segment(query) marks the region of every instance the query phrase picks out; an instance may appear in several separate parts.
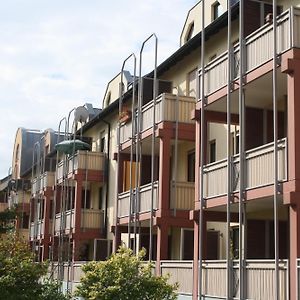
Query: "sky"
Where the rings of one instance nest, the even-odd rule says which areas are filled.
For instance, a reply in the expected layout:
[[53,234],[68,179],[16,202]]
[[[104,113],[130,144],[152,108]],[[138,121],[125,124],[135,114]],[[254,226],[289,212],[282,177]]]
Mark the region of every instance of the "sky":
[[[0,7],[0,114],[1,119],[0,140],[0,178],[7,176],[9,167],[11,166],[14,141],[16,132],[19,127],[44,130],[50,128],[57,130],[60,119],[67,115],[71,109],[87,102],[101,108],[106,85],[120,71],[124,59],[133,52],[138,56],[142,42],[151,34],[155,32],[158,37],[158,58],[160,63],[178,49],[180,35],[188,10],[198,1],[192,0],[132,0],[128,1],[120,0],[108,1],[96,0],[1,0]],[[153,67],[153,44],[149,43],[145,48],[144,73],[151,71]],[[132,65],[129,61],[126,68],[132,72]]]

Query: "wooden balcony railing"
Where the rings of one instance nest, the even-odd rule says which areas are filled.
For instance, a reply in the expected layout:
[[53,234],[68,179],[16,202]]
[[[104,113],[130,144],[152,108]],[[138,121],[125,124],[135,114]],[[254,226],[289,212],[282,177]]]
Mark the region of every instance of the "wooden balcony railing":
[[[245,67],[247,73],[260,66],[273,58],[273,24],[266,24],[245,38]],[[280,54],[293,47],[300,47],[300,33],[298,29],[300,18],[300,9],[292,8],[279,15],[277,20],[277,24],[278,53]],[[209,95],[225,86],[227,84],[228,64],[228,57],[227,51],[208,63],[205,67],[205,76],[204,80],[205,84],[205,95]],[[234,50],[233,57],[234,64],[233,65],[233,70],[234,78],[237,78],[239,73],[239,62],[240,52],[239,45],[237,45]]]
[[[192,97],[180,96],[178,98],[178,111],[176,105],[177,96],[172,94],[165,93],[158,96],[156,103],[156,123],[163,121],[169,121],[173,122],[177,120],[182,123],[194,123],[190,118],[191,111],[195,108],[195,104],[196,100]],[[153,100],[146,104],[142,107],[141,116],[141,130],[142,132],[152,127],[153,123],[153,110],[154,102]],[[132,122],[124,123],[120,128],[120,142],[122,143],[126,141],[131,137],[132,133]]]
[[[194,208],[195,194],[195,183],[193,182],[177,182],[176,185],[175,185],[175,182],[171,182],[171,201],[170,205],[171,209],[175,208],[179,210],[191,210]],[[175,191],[175,187],[176,186],[176,193]]]
[[[245,263],[245,278],[247,278],[244,283],[246,294],[246,299],[273,299],[274,297],[275,286],[274,277],[275,267],[274,260],[247,260]],[[203,277],[202,287],[203,295],[208,297],[224,299],[226,298],[226,261],[203,261],[202,279]],[[163,275],[170,273],[169,283],[179,282],[178,294],[191,295],[193,287],[193,265],[192,261],[161,261],[160,268]],[[289,299],[289,278],[288,261],[286,260],[281,260],[279,264],[279,271],[280,299],[285,300]],[[233,265],[232,279],[234,284],[233,297],[239,297],[239,285],[237,284],[239,280],[239,271],[238,262],[234,260]]]
[[104,224],[104,212],[103,210],[89,209],[82,209],[81,214],[81,228],[88,228],[92,229],[103,228]]
[[[149,212],[151,209],[151,196],[152,192],[151,191],[152,189],[151,184],[147,184],[140,187],[140,196],[139,201],[137,204],[137,211],[138,213]],[[118,217],[122,217],[130,215],[129,214],[130,195],[130,191],[125,191],[127,192],[121,193],[119,194],[118,205]],[[157,180],[154,184],[154,202],[153,209],[157,209],[158,205],[158,183]],[[135,190],[133,190],[133,195],[132,199],[136,198],[135,197]],[[132,204],[131,212],[133,213],[134,211],[133,209],[134,205]]]
[[77,151],[75,155],[71,157],[66,161],[62,161],[58,164],[57,175],[57,180],[62,180],[63,176],[75,172],[79,170],[96,171],[103,171],[104,169],[104,163],[105,158],[104,153],[100,152],[84,151],[80,150],[78,151]]
[[[274,163],[274,149],[273,142],[265,145],[246,151],[245,160],[245,167],[246,189],[256,188],[272,184],[273,183]],[[227,190],[227,160],[225,159],[204,166],[204,197],[208,198],[225,195]],[[278,177],[280,181],[285,181],[287,178],[287,143],[286,139],[278,140]],[[233,182],[232,191],[238,191],[239,187],[239,156],[235,155],[232,160],[233,176]]]
[[[93,209],[81,209],[81,228],[92,229],[99,229],[103,228],[104,224],[104,212],[103,210]],[[55,221],[55,233],[57,233],[61,230],[68,232],[75,226],[75,216],[74,209],[70,210],[69,210],[62,214],[56,214]]]

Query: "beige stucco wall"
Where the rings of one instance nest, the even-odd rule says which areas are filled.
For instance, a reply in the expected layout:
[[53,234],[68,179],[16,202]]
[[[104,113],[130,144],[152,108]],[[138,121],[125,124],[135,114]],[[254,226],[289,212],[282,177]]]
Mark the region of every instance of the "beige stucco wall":
[[[187,182],[188,162],[188,153],[194,150],[195,148],[195,143],[193,142],[184,142],[180,141],[178,144],[178,149],[177,170],[177,181]],[[172,151],[172,170],[171,179],[176,179],[175,176],[175,146],[174,144]]]
[[[182,60],[181,60],[174,66],[160,76],[160,79],[172,81],[174,87],[179,87],[179,95],[187,95],[187,79],[188,73],[192,71],[196,68],[200,68],[200,48],[197,48]],[[228,29],[224,28],[216,35],[210,38],[205,44],[205,63],[207,64],[212,56],[216,55],[218,56],[224,53],[227,49],[227,30]],[[232,27],[232,41],[236,41],[238,38],[237,21],[234,21]]]
[[[204,17],[204,23],[205,27],[214,21],[213,16],[213,11],[212,7],[217,1],[215,0],[210,0],[206,1],[199,1],[188,13],[182,32],[180,38],[180,45],[183,45],[185,43],[186,39],[191,23],[194,23],[194,32],[193,36],[194,36],[201,31],[202,27],[202,3],[206,4],[205,5],[204,10],[205,19]],[[219,2],[222,8],[222,13],[226,12],[227,8],[227,1],[225,0],[220,0],[217,2]]]
[[[110,115],[105,118],[105,120],[109,121],[111,125],[110,140],[109,167],[109,177],[103,186],[103,201],[105,201],[106,194],[108,191],[108,204],[107,211],[108,215],[107,222],[107,229],[108,239],[113,239],[113,235],[111,232],[111,226],[113,226],[115,221],[115,210],[114,210],[116,195],[115,197],[116,191],[115,187],[116,175],[116,161],[113,160],[113,155],[116,151],[116,139],[117,117],[116,113]],[[108,129],[108,125],[103,122],[99,121],[97,124],[85,132],[85,136],[92,137],[92,151],[100,151],[100,142],[102,137],[105,137],[105,152],[107,152]],[[93,201],[97,202],[99,197],[98,193],[98,189],[96,189],[93,194],[95,198]],[[107,192],[107,182],[109,182],[109,189]]]

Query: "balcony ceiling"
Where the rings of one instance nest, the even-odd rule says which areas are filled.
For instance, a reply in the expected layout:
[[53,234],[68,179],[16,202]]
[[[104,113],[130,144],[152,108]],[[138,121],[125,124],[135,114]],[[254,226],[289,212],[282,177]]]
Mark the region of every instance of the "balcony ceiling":
[[[253,81],[247,85],[245,90],[246,100],[246,106],[255,108],[268,109],[272,109],[272,71]],[[281,110],[284,110],[284,100],[287,94],[287,85],[286,74],[281,73],[278,69],[277,75],[278,89],[277,88],[278,94],[279,106],[277,107]],[[226,112],[226,96],[221,98],[220,99],[206,108],[213,111]],[[232,93],[232,113],[238,113],[238,102],[239,92],[238,90]]]

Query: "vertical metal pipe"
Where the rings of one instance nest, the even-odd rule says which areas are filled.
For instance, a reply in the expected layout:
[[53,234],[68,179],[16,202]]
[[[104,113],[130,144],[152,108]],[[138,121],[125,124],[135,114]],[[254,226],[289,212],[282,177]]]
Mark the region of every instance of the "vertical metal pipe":
[[232,262],[230,244],[230,208],[232,193],[232,188],[231,151],[231,94],[232,72],[232,55],[231,32],[231,1],[229,0],[227,1],[228,17],[228,27],[227,36],[228,52],[227,79],[227,101],[226,105],[227,115],[227,214],[226,230],[227,234],[226,245],[226,264],[227,262],[226,283],[227,299],[231,299],[232,295],[232,278],[231,280],[232,272]]
[[[58,162],[59,154],[57,150],[56,158],[55,177],[55,182],[54,199],[52,217],[53,222],[52,225],[52,236],[51,251],[51,255],[50,255],[52,263],[51,268],[52,273],[54,273],[54,265],[55,237],[55,232],[56,212],[56,208],[57,196],[58,180],[57,176],[58,170]],[[67,120],[65,117],[60,120],[58,128],[57,144],[59,143],[61,132],[60,130],[62,122],[65,121],[65,130],[66,132]],[[58,271],[58,275],[59,273],[60,268],[59,264],[59,260],[57,265]],[[57,277],[58,281],[60,281],[60,276]],[[58,260],[59,258],[59,252],[58,254]],[[59,240],[59,244],[60,246],[60,242]]]
[[179,87],[173,87],[173,89],[176,89],[176,95],[175,114],[175,142],[174,165],[173,190],[174,206],[173,213],[174,211],[174,216],[176,216],[177,202],[177,179],[178,159],[178,131],[179,119],[178,121],[179,115]]
[[206,146],[204,126],[205,128],[205,122],[205,2],[206,1],[202,0],[201,29],[201,72],[200,93],[201,105],[200,128],[200,180],[199,184],[200,194],[199,217],[199,242],[198,246],[199,254],[199,272],[198,277],[199,287],[198,285],[199,293],[199,299],[202,300],[202,277],[203,279],[202,272],[203,250],[203,246],[204,212],[203,213],[204,205],[204,163],[205,165],[204,156],[204,150]]
[[279,282],[279,252],[278,229],[278,191],[279,193],[278,184],[278,118],[277,113],[278,109],[277,104],[277,60],[278,59],[277,54],[277,1],[273,0],[273,58],[272,81],[273,103],[273,119],[274,155],[274,195],[273,199],[274,211],[274,248],[275,270],[274,276],[275,286],[275,299],[279,300],[280,293]]
[[[156,39],[155,40],[154,66],[153,89],[153,119],[152,132],[151,155],[151,198],[150,221],[150,225],[149,232],[150,230],[149,239],[149,261],[152,257],[153,239],[153,219],[154,197],[154,183],[155,151],[155,137],[156,121],[155,112],[156,108],[157,88],[157,57],[158,39],[155,33],[152,33],[143,43],[140,52],[139,78],[139,81],[141,85],[142,80],[142,56],[145,44],[152,38]],[[140,84],[139,95],[140,108],[142,104],[142,92]],[[141,118],[140,114],[137,118]]]
[[[133,201],[132,172],[133,153],[134,135],[134,130],[133,115],[132,116],[132,123],[131,121],[132,127],[131,137],[130,156],[130,194],[129,201],[128,222],[128,247],[130,247],[131,229],[131,224],[132,220],[131,215],[131,210]],[[124,83],[123,82],[123,75],[126,62],[131,58],[133,58],[134,62],[134,74],[133,83],[132,104],[132,114],[133,114],[134,108],[135,102],[134,104],[135,98],[135,88],[134,86],[136,74],[136,57],[134,53],[131,53],[124,61],[121,70],[121,78],[119,94],[120,95],[119,102],[122,105],[124,91],[123,90]],[[118,148],[120,147],[119,145]]]
[[244,261],[245,257],[244,248],[244,243],[245,239],[244,232],[244,227],[245,217],[244,210],[245,206],[244,201],[244,181],[245,168],[244,159],[244,117],[244,106],[245,102],[243,82],[244,76],[244,0],[240,0],[239,13],[239,51],[240,55],[239,72],[239,131],[239,150],[240,170],[239,175],[240,179],[239,192],[239,292],[239,299],[242,300],[244,299]]

